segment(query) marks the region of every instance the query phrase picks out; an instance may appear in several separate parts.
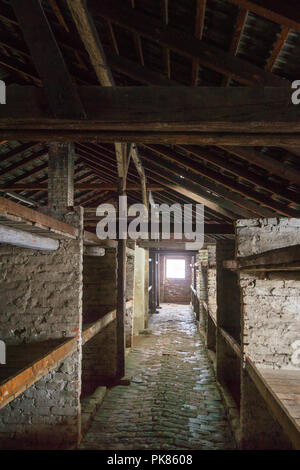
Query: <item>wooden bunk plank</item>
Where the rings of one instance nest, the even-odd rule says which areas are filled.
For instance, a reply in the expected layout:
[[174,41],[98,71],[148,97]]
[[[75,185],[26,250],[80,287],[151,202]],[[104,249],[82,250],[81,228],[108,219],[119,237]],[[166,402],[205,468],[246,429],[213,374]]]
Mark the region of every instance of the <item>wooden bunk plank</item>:
[[223,262],[223,266],[228,269],[236,270],[255,271],[300,271],[300,244],[271,250],[258,254]]
[[[283,400],[279,398],[278,394],[284,394],[287,396],[300,395],[300,371],[280,370],[273,370],[255,366],[249,357],[246,357],[246,370],[256,386],[262,397],[290,440],[293,446],[296,450],[300,450],[300,437],[299,414],[300,406],[299,402],[285,398]],[[291,400],[294,404],[289,404]]]
[[[8,365],[6,372],[6,366],[0,366],[0,409],[4,407],[31,386],[43,377],[50,371],[57,367],[59,363],[75,350],[77,342],[77,338],[72,338],[64,341],[57,346],[62,340],[44,342],[40,343],[35,343],[10,347],[15,351],[17,351],[17,359],[10,361],[10,348],[8,345],[7,352],[7,357]],[[13,367],[9,367],[10,362],[14,363]]]
[[82,344],[84,345],[85,343],[91,339],[103,329],[113,321],[116,319],[116,310],[114,310],[103,316],[103,317],[89,325],[86,325],[83,330],[82,335]]
[[0,197],[0,211],[2,211],[1,217],[6,213],[13,216],[19,217],[23,220],[27,222],[28,221],[34,224],[38,224],[39,227],[43,226],[47,229],[60,233],[72,238],[76,238],[78,235],[78,229],[58,220],[34,210],[24,206],[2,197]]
[[220,331],[222,335],[226,342],[239,358],[241,358],[242,353],[241,352],[241,347],[235,339],[227,332],[222,328],[219,328]]

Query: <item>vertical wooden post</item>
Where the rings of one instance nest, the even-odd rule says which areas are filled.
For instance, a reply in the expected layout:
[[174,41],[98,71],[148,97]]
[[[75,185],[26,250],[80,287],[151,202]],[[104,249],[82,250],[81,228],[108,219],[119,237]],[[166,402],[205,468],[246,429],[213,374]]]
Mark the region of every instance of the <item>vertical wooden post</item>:
[[145,328],[148,328],[149,314],[149,289],[148,291],[149,285],[149,249],[145,248],[145,265],[144,269],[145,269],[144,283],[144,287],[145,295],[144,293],[145,303]]
[[[118,239],[117,258],[117,377],[118,379],[122,378],[125,374],[125,324],[126,302],[126,264],[127,260],[126,255],[126,239]],[[126,196],[126,179],[120,177],[119,182],[119,196]],[[120,210],[120,201],[118,213],[119,217],[119,222],[122,217]]]
[[156,283],[157,287],[156,296],[156,308],[160,308],[160,273],[161,265],[160,267],[161,255],[159,254],[157,254],[157,261],[158,261],[156,273]]

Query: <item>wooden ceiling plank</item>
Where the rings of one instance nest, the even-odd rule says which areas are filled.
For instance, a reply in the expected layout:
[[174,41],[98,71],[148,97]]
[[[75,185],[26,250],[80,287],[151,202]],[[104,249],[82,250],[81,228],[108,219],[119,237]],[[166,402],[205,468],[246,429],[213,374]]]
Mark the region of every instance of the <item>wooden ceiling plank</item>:
[[295,30],[296,32],[300,32],[300,12],[293,2],[286,0],[283,2],[280,0],[227,0],[228,2],[233,3],[238,6],[249,10],[254,13],[278,24],[283,25]]
[[273,68],[275,64],[288,37],[290,32],[290,28],[286,27],[284,27],[278,37],[275,43],[270,57],[266,65],[265,70],[272,71]]
[[[232,40],[230,45],[229,52],[233,55],[235,56],[237,54],[240,42],[244,31],[245,25],[247,20],[248,12],[247,10],[243,8],[239,8],[238,14],[237,16],[236,23]],[[232,77],[225,76],[222,81],[222,86],[228,86],[230,82],[231,78]]]
[[85,117],[85,112],[81,102],[76,88],[73,83],[61,52],[58,46],[55,38],[40,1],[34,0],[11,0],[11,4],[20,25],[32,57],[33,61],[45,88],[49,104],[56,117],[67,118],[71,117],[81,119]]
[[177,184],[182,185],[192,185],[196,187],[202,188],[218,196],[214,196],[215,201],[219,197],[223,199],[219,203],[225,205],[225,201],[228,206],[228,209],[242,217],[247,218],[253,218],[253,216],[270,217],[275,214],[267,209],[262,207],[243,197],[235,192],[228,189],[223,184],[218,184],[202,175],[203,179],[199,181],[199,176],[193,175],[177,164],[164,163],[164,162],[161,156],[157,158],[154,154],[148,155],[143,152],[143,159],[148,160],[143,164],[148,171],[154,171],[159,175],[167,177],[167,174],[173,174],[172,178],[178,178]]
[[253,84],[263,86],[289,86],[288,81],[281,78],[270,72],[264,71],[260,68],[221,50],[200,40],[184,34],[170,27],[162,26],[160,22],[148,16],[126,7],[123,2],[116,0],[106,1],[90,0],[89,5],[94,15],[99,16],[111,21],[128,30],[137,33],[149,39],[167,47],[191,59],[198,59],[199,63],[218,72],[231,77],[240,82],[248,85]]
[[[200,40],[201,40],[203,35],[205,18],[206,4],[206,0],[197,0],[196,7],[195,33],[195,37]],[[197,82],[199,66],[199,60],[195,59],[194,59],[192,63],[192,76],[191,85],[193,86],[197,86]]]
[[[163,153],[162,150],[158,151],[152,147],[151,151],[157,151],[158,155],[179,164],[193,172],[211,180],[212,181],[230,190],[235,192],[248,199],[253,200],[257,203],[286,216],[297,217],[300,211],[297,211],[279,202],[275,201],[269,197],[255,191],[237,182],[226,176],[221,174],[190,159],[186,155],[185,157],[167,149]],[[261,209],[258,206],[257,210],[258,214]],[[179,172],[181,167],[176,167]],[[248,203],[248,209],[250,206],[250,200]],[[246,207],[247,209],[247,202]]]

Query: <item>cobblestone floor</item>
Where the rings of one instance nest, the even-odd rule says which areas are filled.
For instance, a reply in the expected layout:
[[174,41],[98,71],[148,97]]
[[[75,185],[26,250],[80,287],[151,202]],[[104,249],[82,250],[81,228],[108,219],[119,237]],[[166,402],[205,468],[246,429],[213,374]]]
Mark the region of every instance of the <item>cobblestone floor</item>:
[[154,314],[149,324],[153,334],[140,336],[127,358],[127,375],[132,378],[131,386],[118,386],[109,390],[100,409],[96,415],[88,432],[84,437],[81,445],[81,449],[112,449],[116,450],[149,449],[154,450],[175,449],[234,449],[235,445],[216,383],[202,339],[199,334],[189,306],[164,304],[159,314]]

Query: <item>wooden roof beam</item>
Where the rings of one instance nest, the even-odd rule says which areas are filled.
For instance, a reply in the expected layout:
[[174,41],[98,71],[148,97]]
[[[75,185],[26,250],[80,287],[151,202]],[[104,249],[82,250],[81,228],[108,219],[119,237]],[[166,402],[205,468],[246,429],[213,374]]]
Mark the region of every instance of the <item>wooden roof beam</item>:
[[[229,50],[230,53],[235,56],[237,54],[242,35],[244,30],[248,14],[247,10],[243,8],[239,8],[238,14],[237,16],[236,23],[233,36]],[[231,78],[232,77],[226,76],[225,76],[222,81],[222,85],[224,86],[228,86],[230,82]]]
[[203,87],[79,87],[79,91],[88,116],[87,120],[77,119],[58,119],[43,105],[45,98],[43,89],[31,87],[8,86],[7,91],[7,105],[0,108],[0,137],[37,141],[73,141],[88,140],[93,142],[126,141],[164,143],[207,143],[213,145],[261,145],[280,146],[289,144],[297,146],[300,139],[300,108],[291,103],[291,90],[287,88]]
[[240,82],[248,85],[273,86],[289,86],[288,81],[236,57],[229,53],[220,50],[195,38],[180,33],[169,26],[168,27],[162,26],[160,22],[148,16],[128,8],[122,1],[116,0],[103,0],[99,2],[96,0],[90,0],[89,5],[95,16],[99,16],[111,21],[128,30],[140,34],[189,58],[199,60],[199,63],[218,72],[231,77]]
[[[162,178],[167,178],[170,182],[170,178],[179,185],[190,189],[193,187],[195,192],[207,197],[223,207],[229,210],[235,214],[237,214],[236,218],[253,218],[254,216],[269,217],[274,216],[274,213],[265,208],[262,207],[228,189],[221,184],[217,184],[209,179],[204,177],[200,180],[198,175],[194,176],[183,168],[176,164],[164,163],[161,157],[157,158],[154,154],[148,155],[143,152],[143,159],[146,158],[147,162],[144,161],[144,165],[148,172],[154,173]],[[164,181],[161,180],[160,184],[164,185]]]
[[238,6],[245,9],[249,10],[254,13],[278,24],[283,25],[295,30],[296,32],[300,32],[300,12],[299,10],[293,1],[287,0],[283,2],[280,0],[227,0],[228,2],[233,3]]
[[[253,200],[258,204],[266,207],[285,216],[297,217],[300,212],[288,207],[283,204],[272,199],[271,198],[249,188],[228,177],[217,172],[185,156],[180,155],[177,153],[168,149],[162,150],[157,151],[155,147],[151,147],[152,152],[157,152],[160,157],[162,156],[173,163],[175,162],[185,168],[187,168],[192,172],[202,176],[232,191],[237,193],[246,198],[244,206],[250,208],[250,201],[247,202],[248,199]],[[256,209],[257,213],[264,209],[258,206]],[[180,166],[174,166],[180,173]]]
[[[195,37],[200,40],[201,40],[203,35],[205,18],[206,4],[206,0],[197,0],[196,7],[195,33]],[[192,76],[191,85],[193,86],[197,86],[197,82],[199,66],[199,60],[195,59],[193,59],[192,66]]]
[[76,88],[73,83],[61,52],[58,46],[55,38],[40,1],[34,0],[27,0],[25,3],[21,0],[11,0],[11,4],[20,25],[32,57],[33,61],[45,88],[46,93],[49,105],[56,117],[65,118],[76,118],[81,119],[85,117],[85,112]]

